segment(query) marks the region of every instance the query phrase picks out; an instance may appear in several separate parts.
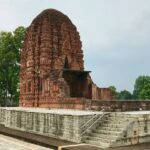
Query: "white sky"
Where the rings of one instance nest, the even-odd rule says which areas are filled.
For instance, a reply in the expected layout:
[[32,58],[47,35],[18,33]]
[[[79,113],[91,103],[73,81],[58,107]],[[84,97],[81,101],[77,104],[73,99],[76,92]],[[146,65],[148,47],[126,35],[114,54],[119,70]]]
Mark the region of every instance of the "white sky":
[[65,14],[69,16],[72,21],[77,27],[80,33],[83,44],[85,67],[86,70],[91,70],[94,82],[98,85],[102,87],[106,87],[112,85],[116,86],[118,90],[122,90],[126,89],[132,91],[133,89],[135,79],[140,75],[150,75],[150,68],[149,70],[150,62],[150,0],[0,0],[0,30],[12,31],[19,26],[22,25],[26,27],[30,25],[35,16],[45,9],[49,8],[53,8],[57,9],[61,11]]

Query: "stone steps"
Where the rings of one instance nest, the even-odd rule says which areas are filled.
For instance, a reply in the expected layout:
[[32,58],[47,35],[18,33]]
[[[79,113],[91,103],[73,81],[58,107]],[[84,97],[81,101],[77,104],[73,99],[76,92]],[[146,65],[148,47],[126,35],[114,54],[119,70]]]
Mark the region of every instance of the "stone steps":
[[[122,118],[120,117],[124,118],[133,118],[133,115],[129,114],[125,114],[121,112],[122,113],[113,113],[106,116],[111,117],[113,117]],[[126,117],[124,117],[124,116],[125,116]]]
[[86,143],[92,145],[102,148],[106,148],[110,146],[108,145],[111,144],[106,142],[100,141],[90,140],[86,140]]
[[102,127],[97,129],[97,130],[101,130],[114,131],[115,132],[116,131],[120,132],[120,131],[124,130],[125,126],[124,125],[118,126],[120,125],[106,125],[102,126]]
[[125,128],[121,127],[115,127],[105,126],[101,126],[103,127],[99,128],[99,130],[104,130],[111,131],[115,131],[119,132],[123,130]]
[[108,143],[113,142],[113,139],[100,137],[92,136],[94,137],[87,137],[89,138],[85,140],[85,143],[88,139],[89,140],[97,141],[100,142],[98,141]]
[[132,121],[134,119],[115,119],[117,120],[111,119],[113,120],[109,119],[106,119],[102,122],[105,123],[122,123],[126,121]]
[[83,140],[84,138],[84,141],[91,139],[99,139],[101,141],[109,142],[109,141],[118,137],[118,135],[111,135],[110,137],[110,134],[102,134],[96,133],[92,133],[91,136],[84,136]]
[[93,138],[97,137],[96,138],[108,139],[112,139],[113,137],[113,139],[118,137],[118,135],[111,135],[110,137],[110,134],[105,134],[93,133],[92,135],[92,139]]
[[148,127],[150,121],[149,120],[150,117],[147,115],[149,117],[146,117],[146,114],[142,114],[141,116],[140,112],[138,117],[133,114],[131,118],[131,116],[124,113],[122,113],[122,115],[116,113],[112,113],[112,115],[105,116],[99,125],[97,124],[96,128],[92,130],[91,131],[85,138],[84,141],[87,143],[103,148],[113,147],[117,147],[131,145],[141,143],[145,143],[150,141],[150,132],[149,125]]
[[110,116],[106,116],[105,120],[107,121],[107,120],[111,121],[115,121],[119,120],[120,121],[131,120],[135,119],[132,117],[125,117],[127,118],[121,117],[119,117],[115,116],[117,117],[113,116],[108,117]]
[[125,124],[104,124],[103,127],[116,128],[121,128],[121,129],[125,127],[127,125]]
[[119,135],[120,133],[120,131],[115,131],[105,130],[100,129],[93,131],[96,133],[110,135],[108,134],[115,135]]
[[106,116],[102,124],[101,124],[94,130],[92,130],[92,133],[91,133],[86,136],[84,136],[84,142],[90,144],[103,148],[109,147],[112,144],[117,140],[119,136],[122,136],[122,134],[124,131],[126,127],[133,118],[129,118],[127,115],[127,118],[122,117],[125,115],[115,114],[114,115],[110,115]]

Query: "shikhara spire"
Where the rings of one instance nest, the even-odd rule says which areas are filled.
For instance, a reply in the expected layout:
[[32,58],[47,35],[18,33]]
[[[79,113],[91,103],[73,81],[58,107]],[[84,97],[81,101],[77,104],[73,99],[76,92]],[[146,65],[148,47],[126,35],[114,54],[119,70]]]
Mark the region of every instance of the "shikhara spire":
[[[92,99],[94,98],[93,91],[94,90],[93,85],[98,93],[98,88],[94,85],[91,79],[88,71],[84,71],[84,64],[83,57],[82,44],[80,40],[80,36],[76,28],[68,17],[62,13],[56,10],[52,9],[47,9],[40,14],[36,17],[28,28],[25,39],[21,54],[20,82],[20,106],[50,107],[53,105],[49,104],[53,101],[58,101],[64,99],[78,98]],[[97,92],[94,97],[98,98],[98,94]]]

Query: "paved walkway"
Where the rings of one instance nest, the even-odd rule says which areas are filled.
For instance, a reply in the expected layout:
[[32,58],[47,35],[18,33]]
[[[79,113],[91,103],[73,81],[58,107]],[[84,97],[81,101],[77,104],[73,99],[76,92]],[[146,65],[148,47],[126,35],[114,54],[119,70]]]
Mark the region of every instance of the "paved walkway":
[[25,142],[26,141],[22,141],[11,137],[5,136],[0,134],[0,150],[53,150],[48,148],[47,148],[37,145]]
[[95,147],[89,146],[85,146],[71,147],[61,149],[63,150],[150,150],[150,143],[144,143],[146,144],[142,144],[130,146],[123,147],[113,148],[103,149]]
[[124,147],[115,148],[111,149],[106,149],[109,150],[150,150],[150,142],[148,143],[147,143],[136,145]]
[[[0,134],[0,150],[54,150],[49,148],[48,148],[33,144],[20,140],[10,137]],[[146,144],[142,144],[131,146],[115,148],[103,149],[102,149],[92,146],[86,145],[74,147],[62,148],[62,150],[150,150],[150,143],[144,143]]]

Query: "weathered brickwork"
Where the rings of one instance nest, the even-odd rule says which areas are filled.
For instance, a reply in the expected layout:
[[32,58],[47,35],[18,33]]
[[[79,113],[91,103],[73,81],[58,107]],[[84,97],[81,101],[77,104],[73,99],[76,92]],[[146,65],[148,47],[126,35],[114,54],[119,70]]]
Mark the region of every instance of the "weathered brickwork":
[[78,99],[77,102],[80,98],[91,99],[102,99],[111,96],[106,92],[102,92],[106,94],[97,94],[100,93],[98,87],[94,90],[93,90],[95,86],[92,81],[88,71],[84,71],[84,64],[83,57],[82,44],[80,40],[80,36],[76,28],[68,17],[60,12],[52,9],[49,9],[44,11],[34,19],[30,26],[28,27],[26,35],[21,54],[20,80],[20,106],[29,107],[51,107],[48,105],[49,101],[53,101],[57,102],[63,99],[74,98]]

